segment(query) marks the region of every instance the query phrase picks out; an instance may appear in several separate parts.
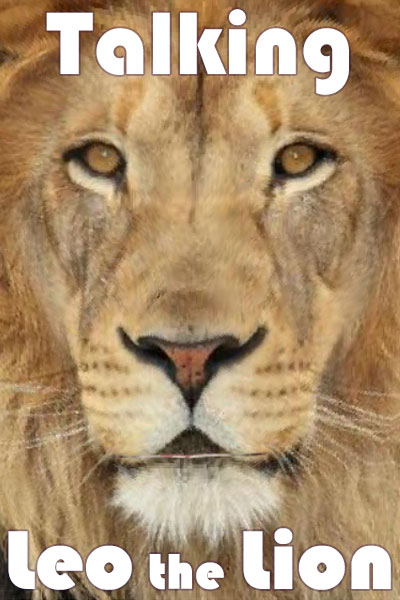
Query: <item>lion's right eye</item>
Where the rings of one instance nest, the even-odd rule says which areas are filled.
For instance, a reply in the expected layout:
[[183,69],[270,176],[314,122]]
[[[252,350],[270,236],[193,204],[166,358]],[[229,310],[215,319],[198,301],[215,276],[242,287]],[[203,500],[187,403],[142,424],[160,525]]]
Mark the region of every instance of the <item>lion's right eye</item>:
[[72,160],[84,167],[91,175],[97,176],[109,179],[113,179],[120,178],[124,171],[126,165],[125,160],[121,153],[115,146],[101,142],[92,142],[80,148],[72,149],[64,158],[68,161]]

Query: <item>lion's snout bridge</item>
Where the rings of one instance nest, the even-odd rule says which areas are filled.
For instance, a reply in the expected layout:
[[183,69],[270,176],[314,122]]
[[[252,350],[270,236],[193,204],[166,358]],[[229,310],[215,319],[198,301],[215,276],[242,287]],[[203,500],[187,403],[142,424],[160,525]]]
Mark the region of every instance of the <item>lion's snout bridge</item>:
[[242,343],[234,336],[228,335],[186,343],[163,339],[153,336],[140,336],[135,343],[124,329],[120,327],[119,332],[123,346],[141,361],[150,363],[163,370],[167,375],[179,388],[189,408],[193,410],[197,403],[204,388],[222,366],[228,366],[241,360],[260,345],[266,336],[266,328],[259,328],[246,342]]

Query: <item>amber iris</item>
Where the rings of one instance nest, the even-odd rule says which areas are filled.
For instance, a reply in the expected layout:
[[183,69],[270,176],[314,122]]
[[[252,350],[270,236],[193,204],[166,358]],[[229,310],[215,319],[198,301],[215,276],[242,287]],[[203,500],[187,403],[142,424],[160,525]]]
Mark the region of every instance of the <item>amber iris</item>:
[[302,143],[296,143],[286,147],[277,155],[277,170],[280,175],[295,176],[299,176],[305,174],[308,170],[314,166],[318,159],[318,150],[313,146]]
[[91,144],[84,149],[82,158],[87,167],[96,174],[107,177],[111,177],[120,170],[123,164],[123,160],[119,151],[114,146],[98,142]]

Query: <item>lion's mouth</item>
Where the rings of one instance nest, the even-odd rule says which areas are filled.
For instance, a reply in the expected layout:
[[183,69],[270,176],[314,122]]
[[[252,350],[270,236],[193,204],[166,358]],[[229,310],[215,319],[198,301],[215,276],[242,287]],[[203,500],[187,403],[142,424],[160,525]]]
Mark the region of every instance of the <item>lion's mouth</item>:
[[201,464],[216,465],[229,462],[244,463],[271,476],[281,471],[293,477],[298,472],[299,464],[299,445],[289,451],[273,455],[265,453],[236,453],[228,452],[210,439],[207,435],[195,428],[189,428],[176,437],[156,454],[136,456],[114,456],[113,462],[121,469],[127,471],[135,471],[151,464],[173,464],[190,461],[197,465]]

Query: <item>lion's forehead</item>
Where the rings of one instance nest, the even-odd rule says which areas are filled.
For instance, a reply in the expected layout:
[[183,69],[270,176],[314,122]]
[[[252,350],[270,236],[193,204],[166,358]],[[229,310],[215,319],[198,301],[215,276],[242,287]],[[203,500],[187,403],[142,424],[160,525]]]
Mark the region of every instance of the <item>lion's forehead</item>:
[[[326,98],[320,97],[314,93],[315,75],[300,64],[296,76],[269,76],[263,77],[250,75],[243,77],[211,76],[204,73],[196,77],[177,75],[159,77],[149,74],[138,77],[115,77],[104,73],[91,55],[81,76],[65,82],[65,90],[57,79],[54,83],[55,102],[60,103],[60,114],[67,116],[61,120],[73,142],[73,136],[103,130],[114,130],[125,137],[157,145],[172,139],[178,144],[193,147],[201,142],[219,139],[229,142],[230,151],[241,150],[262,140],[266,140],[280,130],[316,131],[332,136],[333,143],[351,138],[351,132],[346,124],[350,117],[355,128],[361,119],[359,112],[354,110],[357,97],[351,80],[339,96]],[[64,136],[63,126],[59,131]]]

